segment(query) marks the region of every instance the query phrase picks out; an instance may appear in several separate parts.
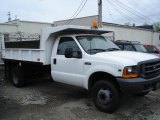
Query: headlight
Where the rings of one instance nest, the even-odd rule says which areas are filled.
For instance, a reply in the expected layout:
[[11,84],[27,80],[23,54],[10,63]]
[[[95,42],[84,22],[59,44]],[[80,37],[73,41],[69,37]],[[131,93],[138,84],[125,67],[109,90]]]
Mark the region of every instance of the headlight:
[[138,71],[138,70],[137,66],[129,66],[124,68],[122,77],[125,78],[134,78],[139,76]]

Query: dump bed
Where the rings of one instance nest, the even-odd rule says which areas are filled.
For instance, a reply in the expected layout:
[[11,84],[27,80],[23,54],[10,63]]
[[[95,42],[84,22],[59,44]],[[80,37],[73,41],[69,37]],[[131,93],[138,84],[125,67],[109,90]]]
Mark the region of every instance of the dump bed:
[[41,50],[40,47],[40,35],[38,34],[28,34],[21,32],[16,32],[18,33],[14,33],[4,34],[2,38],[2,58],[5,60],[11,60],[31,62],[43,63],[42,59],[39,58],[43,58],[44,52],[44,50]]
[[69,34],[97,34],[99,35],[110,32],[113,32],[108,30],[102,29],[92,29],[89,27],[80,26],[70,25],[65,25],[63,26],[49,27],[42,29],[41,34],[39,35],[34,36],[30,36],[24,37],[26,36],[21,34],[23,33],[19,33],[14,36],[7,35],[3,35],[2,44],[2,58],[5,60],[9,60],[30,62],[40,63],[44,65],[49,65],[51,62],[51,58],[52,50],[54,46],[54,43],[57,37],[62,35]]

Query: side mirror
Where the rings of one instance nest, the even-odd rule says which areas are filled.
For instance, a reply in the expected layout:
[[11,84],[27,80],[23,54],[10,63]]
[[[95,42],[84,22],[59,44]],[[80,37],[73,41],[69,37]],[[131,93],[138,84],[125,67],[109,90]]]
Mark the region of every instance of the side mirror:
[[71,48],[66,48],[65,51],[65,57],[68,58],[72,58],[73,56],[73,49]]
[[77,58],[81,59],[82,57],[82,52],[81,51],[77,51]]
[[[73,48],[66,48],[65,51],[65,57],[68,58],[76,58],[81,59],[82,57],[82,52],[78,50],[79,51],[73,51]],[[75,54],[72,53],[77,53]]]

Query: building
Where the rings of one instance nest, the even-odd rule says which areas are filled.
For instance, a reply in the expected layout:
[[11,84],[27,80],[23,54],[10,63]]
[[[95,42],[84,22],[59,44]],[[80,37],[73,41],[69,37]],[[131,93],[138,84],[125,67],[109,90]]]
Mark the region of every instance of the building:
[[[91,26],[92,22],[95,21],[98,23],[98,17],[96,14],[95,16],[81,17],[82,18],[70,19],[66,20],[56,21],[53,23],[36,22],[30,21],[22,21],[18,19],[8,22],[4,23],[0,23],[0,34],[12,33],[16,33],[19,32],[40,34],[42,28],[47,27],[62,25],[66,25],[68,24],[86,26]],[[109,29],[110,30],[114,30],[115,36],[115,40],[123,40],[134,41],[138,41],[142,43],[143,44],[151,44],[160,45],[160,32],[155,32],[153,31],[155,30],[146,28],[133,26],[123,25],[115,24],[111,23],[103,22],[103,28]],[[0,38],[0,47],[1,45],[1,36]],[[1,46],[0,48],[0,53],[1,51]],[[111,36],[113,35],[111,34],[110,34]],[[1,64],[1,59],[0,62]]]
[[29,21],[22,21],[18,19],[8,22],[4,23],[0,23],[0,33],[10,33],[14,32],[15,33],[19,31],[29,33],[40,33],[42,28],[45,27],[50,27],[53,25],[50,23],[37,22]]
[[[115,40],[123,40],[134,41],[138,41],[142,43],[143,44],[151,44],[160,45],[160,32],[154,32],[154,30],[153,29],[149,29],[136,26],[121,25],[112,23],[103,22],[103,28],[105,28],[109,29],[114,30],[115,34]],[[75,18],[77,19],[67,20],[55,21],[54,24],[55,26],[59,25],[68,24],[76,25],[91,26],[92,22],[95,21],[98,23],[98,16],[87,16],[89,17]]]

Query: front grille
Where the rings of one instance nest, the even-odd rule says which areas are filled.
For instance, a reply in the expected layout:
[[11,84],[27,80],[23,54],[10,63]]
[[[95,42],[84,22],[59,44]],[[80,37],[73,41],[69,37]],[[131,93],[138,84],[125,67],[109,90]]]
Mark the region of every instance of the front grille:
[[155,59],[153,60],[145,61],[140,63],[139,65],[140,69],[140,73],[141,77],[146,78],[152,78],[160,75],[160,59]]

